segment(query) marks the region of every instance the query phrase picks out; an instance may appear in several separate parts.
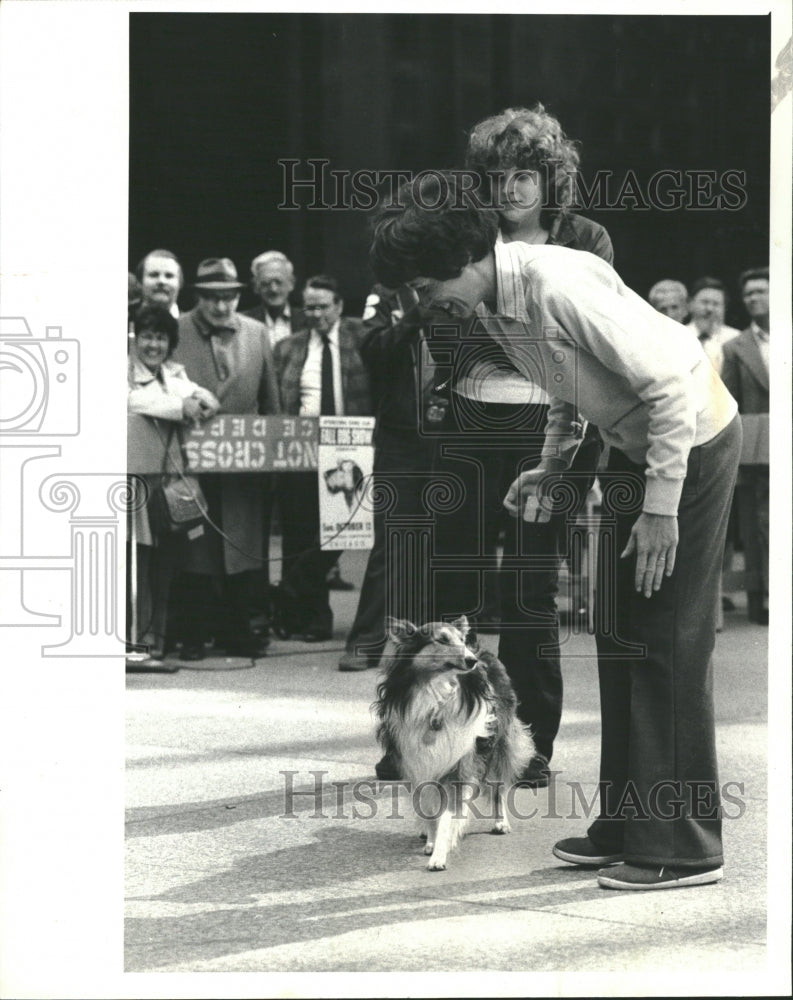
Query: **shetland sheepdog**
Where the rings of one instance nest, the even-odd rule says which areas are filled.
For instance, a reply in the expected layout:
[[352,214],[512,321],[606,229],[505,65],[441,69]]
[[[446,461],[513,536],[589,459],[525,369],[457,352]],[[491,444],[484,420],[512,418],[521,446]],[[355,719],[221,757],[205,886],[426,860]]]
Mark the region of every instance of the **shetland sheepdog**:
[[448,857],[464,834],[474,808],[478,813],[483,804],[492,805],[493,833],[505,834],[511,830],[504,806],[504,789],[513,785],[534,753],[532,737],[516,716],[517,700],[504,666],[493,654],[467,646],[468,623],[464,616],[453,623],[431,623],[418,627],[406,621],[388,620],[389,643],[384,655],[384,677],[377,687],[377,699],[373,706],[378,720],[377,735],[384,749],[396,758],[402,776],[412,787],[414,805],[421,790],[418,811],[423,822],[428,871],[446,870]]

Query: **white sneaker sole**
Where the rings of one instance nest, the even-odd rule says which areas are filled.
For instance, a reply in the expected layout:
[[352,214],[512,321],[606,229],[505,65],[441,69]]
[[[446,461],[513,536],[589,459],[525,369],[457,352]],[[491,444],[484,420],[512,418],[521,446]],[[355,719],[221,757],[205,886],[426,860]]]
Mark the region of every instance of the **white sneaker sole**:
[[610,875],[598,875],[598,883],[601,887],[620,890],[654,890],[714,884],[722,880],[724,871],[723,867],[711,871],[703,872],[655,883],[636,883],[625,881]]
[[578,855],[565,851],[555,846],[552,849],[553,855],[562,860],[568,863],[581,866],[607,866],[621,863],[624,859],[622,854],[591,856]]

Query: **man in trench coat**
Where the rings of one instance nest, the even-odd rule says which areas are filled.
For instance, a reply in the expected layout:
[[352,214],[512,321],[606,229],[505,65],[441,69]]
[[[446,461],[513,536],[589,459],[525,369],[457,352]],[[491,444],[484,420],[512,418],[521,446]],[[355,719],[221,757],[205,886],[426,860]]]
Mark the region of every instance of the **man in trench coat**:
[[[269,484],[266,478],[255,474],[218,474],[201,476],[201,484],[208,502],[210,517],[223,531],[224,538],[209,524],[202,537],[189,544],[180,596],[182,659],[202,659],[205,641],[211,638],[230,655],[263,656],[265,641],[251,631],[250,619],[261,601],[268,546],[262,530],[263,498]],[[184,365],[189,377],[214,393],[220,401],[222,414],[279,413],[278,388],[266,326],[236,312],[243,284],[237,280],[236,268],[229,258],[212,258],[199,263],[194,287],[198,298],[194,309],[179,318],[179,345],[173,357]]]

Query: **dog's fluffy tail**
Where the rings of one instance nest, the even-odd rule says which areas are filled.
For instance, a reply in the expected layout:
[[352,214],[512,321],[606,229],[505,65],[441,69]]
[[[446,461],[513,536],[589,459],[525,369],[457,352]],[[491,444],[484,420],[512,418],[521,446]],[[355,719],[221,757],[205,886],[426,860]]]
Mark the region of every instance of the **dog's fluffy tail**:
[[493,746],[488,769],[488,779],[502,783],[507,787],[513,784],[522,773],[535,753],[535,747],[531,732],[516,716],[517,699],[503,664],[491,652],[481,650],[480,658],[496,696],[495,711],[499,718],[502,735]]
[[488,767],[488,780],[497,782],[508,788],[520,777],[535,753],[535,746],[529,729],[520,722],[516,717],[512,717],[507,724],[507,729],[502,738],[498,739],[492,749]]

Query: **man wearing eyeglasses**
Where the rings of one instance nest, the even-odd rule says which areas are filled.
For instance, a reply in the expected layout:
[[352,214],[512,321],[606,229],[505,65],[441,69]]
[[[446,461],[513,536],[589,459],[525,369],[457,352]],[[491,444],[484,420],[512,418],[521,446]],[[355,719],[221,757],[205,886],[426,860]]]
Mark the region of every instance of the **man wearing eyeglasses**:
[[[251,620],[264,600],[263,568],[268,546],[262,530],[264,497],[269,485],[267,477],[249,474],[241,475],[213,474],[200,477],[212,520],[224,535],[209,526],[202,537],[188,545],[187,570],[180,585],[182,660],[203,659],[205,641],[214,636],[216,646],[230,655],[262,656],[266,646],[265,638],[251,629]],[[279,412],[278,388],[268,334],[265,325],[236,312],[243,283],[238,281],[234,263],[229,258],[211,258],[200,262],[193,287],[197,298],[196,307],[179,318],[179,344],[173,357],[186,366],[188,377],[211,390],[221,403],[221,414],[267,414]]]
[[[303,310],[308,328],[279,342],[275,349],[282,412],[301,416],[340,415],[369,415],[373,413],[368,375],[359,351],[362,324],[359,320],[343,316],[343,302],[336,280],[326,275],[318,275],[307,280],[303,292]],[[338,560],[340,552],[319,549],[319,506],[316,473],[291,473],[280,478],[279,495],[283,535],[283,574],[279,594],[285,631],[299,634],[308,642],[324,641],[332,637],[333,617],[329,602],[328,573]]]

